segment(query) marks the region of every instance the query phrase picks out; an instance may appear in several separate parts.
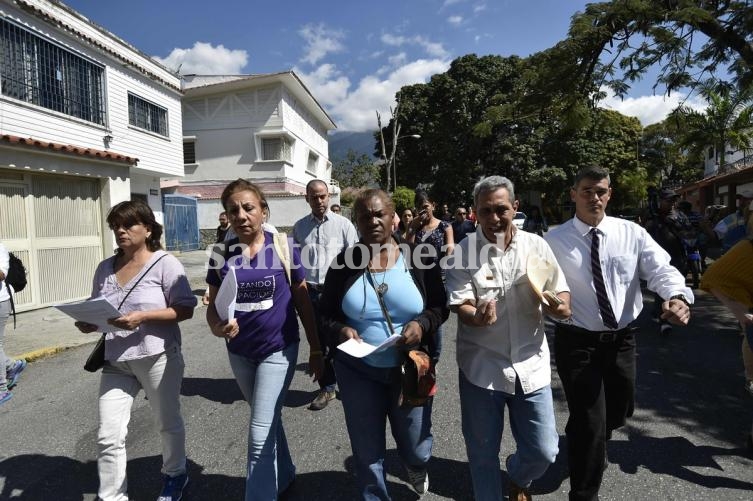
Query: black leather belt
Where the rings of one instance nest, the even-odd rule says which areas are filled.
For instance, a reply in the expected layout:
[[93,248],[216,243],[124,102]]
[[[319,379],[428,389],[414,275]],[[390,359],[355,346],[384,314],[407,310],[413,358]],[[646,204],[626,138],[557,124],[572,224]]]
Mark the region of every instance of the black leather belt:
[[581,336],[588,336],[602,343],[610,343],[615,341],[626,334],[637,331],[637,327],[630,324],[624,328],[612,331],[593,331],[572,325],[560,323],[556,324],[563,332],[570,333]]

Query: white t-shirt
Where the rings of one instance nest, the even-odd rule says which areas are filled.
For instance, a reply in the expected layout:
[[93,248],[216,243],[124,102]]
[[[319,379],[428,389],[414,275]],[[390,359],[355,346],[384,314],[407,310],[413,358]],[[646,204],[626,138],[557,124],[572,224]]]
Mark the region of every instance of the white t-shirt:
[[[0,269],[3,273],[3,274],[7,275],[9,268],[9,253],[3,244],[0,244]],[[0,288],[0,302],[9,300],[10,298],[8,290],[9,285],[7,285],[5,281],[3,281]]]

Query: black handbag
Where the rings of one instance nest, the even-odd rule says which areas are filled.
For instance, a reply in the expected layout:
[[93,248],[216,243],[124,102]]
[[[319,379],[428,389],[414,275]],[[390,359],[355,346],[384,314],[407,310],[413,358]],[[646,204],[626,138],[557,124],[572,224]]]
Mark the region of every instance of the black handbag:
[[[89,372],[96,372],[104,366],[105,362],[105,344],[106,334],[103,333],[97,342],[91,353],[89,355],[84,365],[84,369]],[[120,310],[120,309],[130,294],[138,285],[144,276],[167,254],[163,254],[140,276],[134,285],[126,294],[117,309]]]

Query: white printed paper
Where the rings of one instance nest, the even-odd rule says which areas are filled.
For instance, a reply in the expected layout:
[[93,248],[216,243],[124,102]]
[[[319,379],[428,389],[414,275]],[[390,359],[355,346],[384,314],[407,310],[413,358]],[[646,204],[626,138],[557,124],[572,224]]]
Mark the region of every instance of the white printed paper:
[[123,331],[123,329],[117,327],[109,324],[107,320],[121,317],[122,315],[107,299],[102,297],[94,299],[75,303],[53,305],[57,309],[76,320],[97,326],[97,330],[102,333]]
[[358,358],[362,358],[371,354],[383,351],[396,344],[398,340],[403,337],[399,334],[393,334],[377,346],[371,345],[365,342],[359,342],[352,338],[337,346],[337,348],[354,357]]
[[233,318],[235,313],[238,288],[236,273],[234,267],[229,267],[228,272],[225,276],[215,298],[215,308],[221,320],[226,322]]

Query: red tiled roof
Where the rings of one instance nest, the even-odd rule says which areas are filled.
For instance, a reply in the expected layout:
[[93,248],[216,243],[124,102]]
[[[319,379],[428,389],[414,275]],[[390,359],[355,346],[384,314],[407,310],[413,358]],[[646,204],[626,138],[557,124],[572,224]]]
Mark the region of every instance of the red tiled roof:
[[[163,186],[163,192],[168,192],[181,195],[194,196],[205,200],[220,199],[222,193],[227,184],[213,184],[211,185],[181,185],[173,187],[167,187]],[[258,183],[265,196],[271,198],[294,197],[299,197],[305,195],[304,191],[296,192],[287,191],[280,188],[285,188],[288,183]]]
[[105,160],[125,163],[131,165],[135,165],[139,162],[138,158],[124,155],[109,151],[63,144],[43,141],[31,138],[27,138],[6,134],[0,135],[0,141],[13,145],[23,145],[35,147],[41,149],[51,150],[55,152],[66,153],[87,157]]

